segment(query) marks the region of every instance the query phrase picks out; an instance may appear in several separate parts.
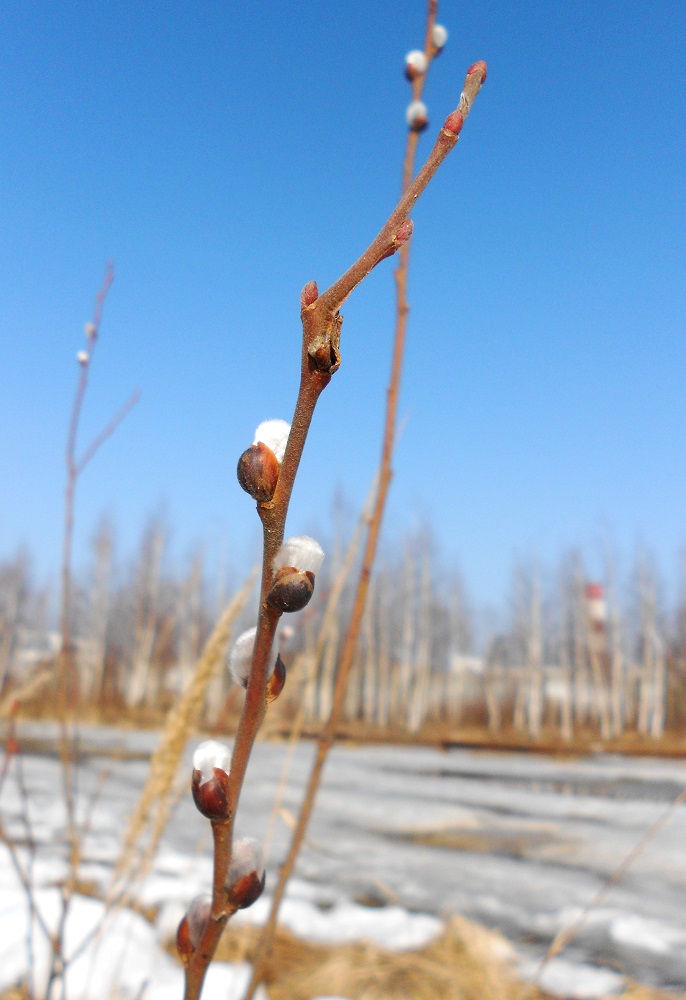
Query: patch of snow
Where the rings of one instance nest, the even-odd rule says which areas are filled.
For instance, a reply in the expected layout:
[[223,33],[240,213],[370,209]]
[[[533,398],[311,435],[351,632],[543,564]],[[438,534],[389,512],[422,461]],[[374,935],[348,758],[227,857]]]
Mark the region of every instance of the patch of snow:
[[[401,951],[424,947],[437,937],[443,927],[442,921],[430,915],[411,913],[399,906],[371,908],[352,903],[340,903],[325,911],[305,900],[288,898],[282,903],[279,914],[279,922],[299,938],[317,943],[339,944],[362,940],[367,940],[387,949]],[[236,914],[233,920],[238,923],[247,923],[253,926],[262,926],[266,921],[272,901],[263,896],[251,907]]]
[[[621,994],[624,990],[625,984],[624,977],[609,969],[585,964],[579,964],[556,957],[549,962],[536,982],[545,991],[565,1000],[594,1000],[598,998]],[[520,969],[525,978],[536,979],[537,963],[529,963]]]
[[610,928],[610,935],[616,941],[631,948],[651,952],[657,955],[665,955],[676,949],[686,952],[686,930],[681,930],[656,919],[649,919],[636,915],[626,915],[612,921]]
[[[75,895],[71,901],[65,932],[65,954],[68,962],[65,978],[65,991],[71,1000],[99,1000],[104,996],[117,1000],[134,1000],[144,989],[147,1000],[176,1000],[183,995],[184,977],[182,968],[158,945],[155,929],[141,916],[124,908],[107,917],[102,901]],[[28,965],[27,938],[28,930],[26,897],[17,890],[4,895],[0,909],[0,990],[11,989],[25,978]],[[239,1000],[244,995],[251,969],[248,965],[213,962],[208,971],[203,996],[206,1000]],[[50,970],[51,949],[45,934],[34,922],[31,959],[33,994],[38,1000],[43,1000]],[[59,892],[40,889],[34,893],[36,908],[52,933],[57,926],[61,911]],[[90,936],[104,918],[102,933]],[[264,990],[256,995],[267,1000]]]

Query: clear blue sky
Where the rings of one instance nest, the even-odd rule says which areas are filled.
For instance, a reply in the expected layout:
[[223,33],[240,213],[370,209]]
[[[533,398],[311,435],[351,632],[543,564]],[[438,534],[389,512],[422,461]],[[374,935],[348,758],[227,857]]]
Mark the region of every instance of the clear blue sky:
[[[108,258],[117,267],[96,354],[82,428],[84,445],[136,386],[142,401],[80,480],[76,564],[101,513],[112,512],[123,551],[131,551],[148,516],[163,503],[181,555],[197,540],[216,547],[222,538],[246,564],[258,536],[253,506],[234,481],[235,462],[262,418],[291,416],[297,385],[300,333],[297,297],[306,280],[330,285],[375,235],[398,196],[408,86],[401,72],[405,51],[423,44],[424,0],[287,3],[5,1],[0,29],[1,62],[0,405],[0,559],[26,543],[40,577],[57,569],[61,532],[64,440],[84,328]],[[422,151],[457,100],[467,65],[483,57],[490,74],[457,147],[414,212],[410,331],[401,407],[403,426],[387,523],[389,539],[431,520],[446,562],[457,561],[476,600],[502,600],[514,557],[534,556],[552,567],[563,549],[576,544],[594,561],[605,529],[628,558],[638,541],[653,549],[673,580],[686,534],[685,515],[686,8],[682,2],[482,1],[477,4],[443,2],[438,13],[451,35],[425,93],[432,121]],[[384,263],[345,306],[341,368],[322,399],[291,507],[290,533],[330,526],[331,497],[339,485],[353,504],[361,504],[377,463],[393,321],[392,263]]]

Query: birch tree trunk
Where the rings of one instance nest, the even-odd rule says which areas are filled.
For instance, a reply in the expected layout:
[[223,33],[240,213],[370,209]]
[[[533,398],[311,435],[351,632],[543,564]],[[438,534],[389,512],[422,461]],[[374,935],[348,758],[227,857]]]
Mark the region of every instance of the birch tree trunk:
[[135,707],[144,703],[148,684],[148,678],[155,635],[157,614],[157,600],[159,591],[161,562],[165,539],[164,532],[160,525],[153,525],[145,542],[139,572],[139,581],[136,602],[135,627],[129,674],[129,682],[124,696],[128,707]]
[[83,647],[79,652],[79,667],[82,687],[86,700],[100,701],[103,696],[105,673],[106,641],[110,602],[110,579],[113,543],[112,528],[109,522],[105,522],[100,526],[95,539],[95,571],[89,603],[89,614],[88,633]]
[[653,739],[659,739],[663,736],[666,710],[666,676],[664,646],[655,627],[652,636],[654,671],[653,680],[653,707],[650,724],[650,734]]
[[417,651],[414,668],[414,687],[410,701],[407,719],[410,732],[417,733],[426,716],[430,684],[431,666],[431,584],[428,552],[424,551],[422,563]]
[[527,726],[529,735],[532,739],[536,739],[540,736],[542,725],[542,645],[540,596],[538,579],[533,577],[531,589],[530,618],[527,651],[527,685],[528,689],[527,708]]
[[362,630],[364,638],[364,656],[362,660],[363,677],[362,682],[362,712],[364,721],[371,725],[376,722],[376,699],[378,679],[377,674],[375,627],[376,602],[378,589],[375,580],[371,584],[363,619]]
[[397,716],[396,721],[406,725],[409,712],[410,694],[412,678],[412,667],[415,637],[415,596],[416,588],[414,563],[408,546],[405,555],[404,564],[403,627],[399,680],[398,703],[396,707]]

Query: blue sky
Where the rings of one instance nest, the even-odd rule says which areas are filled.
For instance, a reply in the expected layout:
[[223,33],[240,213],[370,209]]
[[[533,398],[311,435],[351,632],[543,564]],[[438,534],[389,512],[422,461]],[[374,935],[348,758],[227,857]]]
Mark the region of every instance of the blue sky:
[[[300,288],[311,278],[328,287],[376,234],[398,196],[408,88],[402,73],[404,53],[422,44],[425,9],[422,1],[263,3],[6,2],[2,17],[0,303],[3,372],[0,394],[0,559],[26,543],[40,577],[57,569],[61,534],[64,441],[83,333],[107,260],[117,268],[94,361],[82,432],[84,445],[137,386],[142,401],[89,467],[78,486],[77,565],[102,512],[113,514],[122,550],[131,551],[149,515],[164,506],[180,558],[199,540],[247,565],[258,539],[255,513],[234,479],[235,462],[262,418],[290,417],[298,385]],[[628,560],[639,542],[653,550],[674,582],[685,534],[686,476],[684,472],[686,251],[686,8],[678,2],[482,2],[476,5],[441,3],[438,14],[451,36],[426,85],[431,122],[421,152],[457,101],[467,65],[483,57],[490,73],[459,144],[416,208],[409,295],[412,308],[401,408],[403,428],[387,520],[387,544],[419,525],[432,523],[446,566],[458,562],[476,601],[502,600],[514,558],[536,558],[552,567],[565,549],[578,545],[596,566],[605,534]],[[332,495],[340,486],[353,506],[362,503],[377,464],[393,322],[392,263],[384,263],[344,307],[343,366],[322,398],[290,510],[289,531],[330,530]]]

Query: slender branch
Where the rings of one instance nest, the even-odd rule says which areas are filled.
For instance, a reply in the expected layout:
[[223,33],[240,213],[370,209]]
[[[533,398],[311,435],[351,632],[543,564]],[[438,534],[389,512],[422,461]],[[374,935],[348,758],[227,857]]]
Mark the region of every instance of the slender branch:
[[403,240],[402,228],[416,202],[450,151],[454,148],[465,120],[486,77],[486,63],[479,61],[469,68],[457,108],[447,118],[426,161],[401,198],[397,206],[376,238],[351,267],[317,300],[316,307],[319,313],[330,315],[338,309],[353,290],[379,262],[400,246],[408,238],[409,232]]
[[[67,470],[65,493],[64,526],[62,561],[62,596],[61,619],[62,651],[68,659],[71,646],[70,615],[71,597],[71,561],[73,538],[75,488],[79,473],[78,462],[76,458],[76,447],[81,414],[89,377],[90,365],[97,341],[106,297],[114,279],[113,265],[109,263],[102,284],[97,294],[92,318],[88,328],[88,350],[79,358],[80,374],[74,397],[68,430],[65,459]],[[63,663],[63,673],[70,664]],[[64,677],[62,685],[67,683]],[[66,695],[63,689],[62,696]]]
[[120,424],[137,403],[140,398],[140,390],[136,389],[125,403],[109,422],[93,440],[85,451],[75,467],[76,476],[80,475],[99,449],[110,436],[112,436]]
[[72,590],[72,560],[76,487],[81,473],[107,438],[113,433],[137,401],[139,394],[135,393],[90,444],[79,460],[76,454],[78,433],[93,355],[97,344],[105,302],[114,277],[113,265],[109,263],[96,298],[91,321],[86,325],[87,348],[77,354],[80,372],[74,396],[68,429],[65,458],[66,472],[61,577],[61,648],[58,660],[58,712],[60,727],[59,751],[69,850],[67,875],[62,891],[62,907],[57,930],[51,939],[52,947],[51,967],[45,994],[49,997],[56,980],[63,975],[63,939],[70,903],[76,884],[83,832],[78,829],[76,819],[75,759],[78,736],[77,724],[74,720],[79,700],[79,689],[74,646],[71,630]]
[[[340,365],[339,341],[342,319],[337,310],[350,293],[381,260],[394,253],[409,240],[412,232],[409,212],[435,172],[456,143],[464,121],[485,78],[486,68],[483,62],[470,67],[457,109],[448,117],[424,166],[403,196],[378,236],[345,274],[320,296],[314,281],[305,286],[301,295],[301,316],[303,331],[300,386],[290,433],[273,499],[257,505],[263,528],[263,562],[259,612],[251,671],[244,703],[235,738],[227,789],[228,817],[212,824],[214,845],[213,895],[210,916],[196,949],[187,961],[185,1000],[198,1000],[207,969],[227,920],[225,882],[230,861],[234,820],[250,754],[266,710],[265,690],[269,655],[281,613],[268,606],[266,599],[273,580],[273,560],[282,542],[292,489],[318,398]],[[377,505],[382,512],[390,478],[390,466],[386,486],[381,481]],[[375,549],[381,517],[380,513],[369,531]],[[333,706],[340,712],[342,693],[337,682]],[[390,418],[394,427],[397,398],[397,385]],[[389,449],[394,437],[391,430]]]
[[[318,741],[317,751],[286,859],[281,866],[269,916],[263,929],[253,961],[253,972],[244,1000],[252,1000],[258,985],[263,980],[265,964],[287,883],[294,869],[310,820],[328,753],[333,743],[354,658],[367,600],[372,567],[375,559],[384,510],[392,476],[391,463],[395,439],[399,390],[407,321],[406,283],[409,264],[409,243],[405,241],[400,250],[400,262],[396,272],[396,324],[391,372],[388,390],[378,490],[371,519],[352,613],[338,665],[330,714]],[[411,180],[418,134],[414,129],[409,134],[403,168],[403,195],[396,210],[371,246],[346,273],[315,304],[328,303],[323,308],[336,308],[356,285],[384,255],[382,251],[389,238],[406,221],[407,213],[456,141],[462,124],[485,77],[486,64],[478,63],[469,69],[458,108],[447,120],[424,166],[415,180]],[[426,52],[428,62],[434,54],[431,36],[437,8],[436,0],[431,0],[427,19]],[[421,82],[414,85],[415,99],[421,94],[424,74]]]

